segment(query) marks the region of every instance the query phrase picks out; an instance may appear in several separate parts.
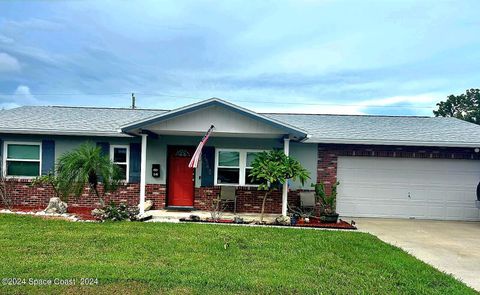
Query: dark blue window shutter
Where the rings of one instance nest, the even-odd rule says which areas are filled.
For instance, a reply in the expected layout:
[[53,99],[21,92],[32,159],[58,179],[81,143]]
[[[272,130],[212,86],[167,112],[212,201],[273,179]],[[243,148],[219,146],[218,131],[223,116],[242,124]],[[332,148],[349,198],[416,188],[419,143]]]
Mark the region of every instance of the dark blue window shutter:
[[42,140],[42,162],[41,173],[42,175],[46,175],[51,172],[54,173],[55,171],[55,142],[52,140]]
[[109,156],[110,149],[110,145],[109,142],[97,142],[97,146],[101,148],[101,152],[103,156]]
[[131,143],[130,146],[130,155],[129,182],[132,183],[139,183],[140,181],[141,159],[141,144],[139,143]]
[[207,147],[209,146],[202,148],[202,153],[201,158],[202,156],[201,186],[204,187],[209,187],[214,185],[214,177],[215,161],[214,163],[215,157],[215,148],[213,147]]

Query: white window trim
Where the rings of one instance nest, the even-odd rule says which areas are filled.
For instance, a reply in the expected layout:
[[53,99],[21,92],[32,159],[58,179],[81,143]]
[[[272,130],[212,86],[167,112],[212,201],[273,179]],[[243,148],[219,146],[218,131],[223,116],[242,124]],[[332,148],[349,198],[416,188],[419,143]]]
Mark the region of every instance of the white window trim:
[[[39,164],[39,172],[38,176],[40,176],[41,176],[42,170],[42,143],[40,142],[33,142],[13,141],[6,141],[4,142],[2,159],[3,161],[2,166],[2,170],[3,176],[6,178],[17,179],[35,179],[37,176],[19,176],[7,175],[7,160],[9,161],[32,162],[38,162]],[[32,145],[39,146],[39,160],[27,159],[7,159],[8,149],[8,145]]]
[[[254,187],[258,187],[258,185],[250,184],[245,184],[245,173],[247,168],[252,168],[246,166],[247,153],[250,152],[259,153],[265,150],[247,149],[236,149],[224,148],[215,149],[215,158],[214,181],[214,186],[237,186]],[[239,152],[239,165],[238,167],[240,171],[239,174],[239,184],[223,183],[217,183],[218,177],[218,168],[238,168],[235,166],[218,166],[219,158],[219,152],[223,151],[234,152]]]
[[[129,178],[130,158],[130,152],[129,145],[110,145],[110,158],[113,163],[117,164],[121,164],[125,165],[126,163],[126,179],[124,180],[127,184],[129,182]],[[116,148],[122,148],[126,149],[126,162],[114,162],[114,149]]]

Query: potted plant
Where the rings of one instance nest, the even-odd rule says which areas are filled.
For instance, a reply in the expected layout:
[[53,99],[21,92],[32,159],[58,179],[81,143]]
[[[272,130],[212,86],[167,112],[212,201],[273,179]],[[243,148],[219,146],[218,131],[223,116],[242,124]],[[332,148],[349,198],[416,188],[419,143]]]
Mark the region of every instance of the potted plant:
[[321,203],[322,208],[322,212],[320,218],[321,221],[327,223],[337,223],[339,214],[336,211],[336,204],[337,188],[340,182],[337,182],[332,186],[330,194],[326,194],[325,185],[322,181],[322,183],[313,184],[311,185],[315,190],[316,201]]

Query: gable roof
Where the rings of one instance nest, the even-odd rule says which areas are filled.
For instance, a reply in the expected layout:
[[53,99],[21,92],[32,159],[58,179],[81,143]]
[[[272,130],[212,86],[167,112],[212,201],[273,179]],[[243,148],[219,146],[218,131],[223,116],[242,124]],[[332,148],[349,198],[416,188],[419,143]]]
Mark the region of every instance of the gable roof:
[[163,110],[130,109],[85,107],[40,106],[26,106],[7,110],[0,111],[0,133],[31,134],[70,135],[129,137],[131,136],[120,132],[120,126],[132,121],[143,119],[167,112]]
[[136,129],[146,128],[146,127],[192,112],[202,109],[214,106],[219,106],[256,120],[284,131],[295,136],[299,139],[303,139],[307,138],[308,134],[306,131],[298,127],[252,111],[233,104],[218,98],[212,98],[201,102],[189,105],[149,118],[130,123],[120,128],[124,132],[129,132]]
[[480,126],[454,118],[409,116],[385,116],[363,115],[336,115],[306,114],[265,114],[266,116],[294,125],[300,125],[310,133],[311,137],[305,142],[316,143],[363,144],[400,145],[460,147],[480,147]]

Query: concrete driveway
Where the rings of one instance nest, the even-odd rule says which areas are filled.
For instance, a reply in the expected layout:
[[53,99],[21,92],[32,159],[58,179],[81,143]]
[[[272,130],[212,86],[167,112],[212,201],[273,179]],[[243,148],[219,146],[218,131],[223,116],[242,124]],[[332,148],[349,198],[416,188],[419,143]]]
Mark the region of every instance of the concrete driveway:
[[435,267],[440,270],[451,274],[480,292],[480,222],[433,221],[421,220],[395,219],[363,218],[356,218],[357,226],[360,231],[371,233],[386,242],[399,247],[423,261]]

